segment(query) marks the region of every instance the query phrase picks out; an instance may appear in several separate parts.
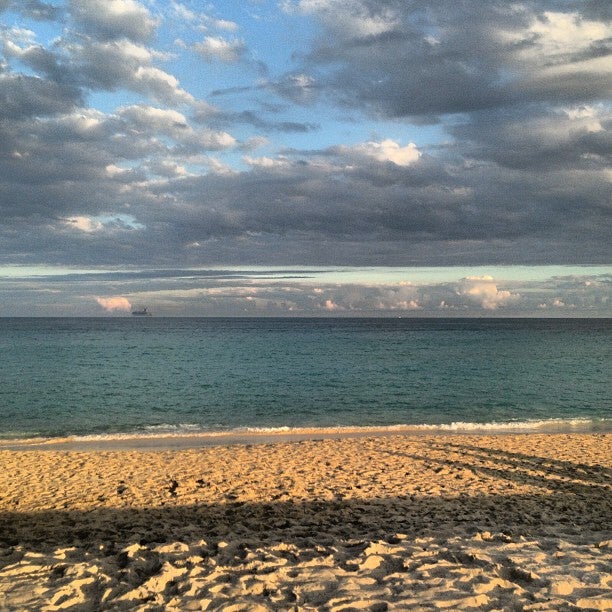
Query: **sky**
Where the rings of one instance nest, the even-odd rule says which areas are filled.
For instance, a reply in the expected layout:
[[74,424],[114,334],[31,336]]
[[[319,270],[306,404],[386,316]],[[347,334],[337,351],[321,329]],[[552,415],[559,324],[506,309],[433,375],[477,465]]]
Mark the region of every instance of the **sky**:
[[0,0],[0,316],[120,316],[146,304],[156,315],[233,316],[612,316],[611,152],[612,7],[604,0],[215,0]]

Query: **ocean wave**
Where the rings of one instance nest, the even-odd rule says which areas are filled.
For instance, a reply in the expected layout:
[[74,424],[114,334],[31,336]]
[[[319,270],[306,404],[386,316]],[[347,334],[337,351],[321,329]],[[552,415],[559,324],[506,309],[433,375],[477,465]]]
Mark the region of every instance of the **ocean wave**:
[[585,418],[563,419],[556,418],[554,419],[546,419],[505,422],[489,422],[485,423],[471,422],[457,422],[434,424],[402,424],[375,426],[300,427],[248,427],[241,430],[250,433],[298,433],[307,431],[354,432],[421,432],[476,432],[480,431],[487,432],[516,432],[581,431],[607,431],[612,429],[612,419],[589,419]]
[[148,432],[153,432],[151,433],[159,432],[164,433],[162,432],[189,431],[200,431],[203,429],[201,425],[185,423],[186,424],[162,424],[148,425],[143,427],[142,429]]
[[425,424],[413,426],[408,426],[424,430],[434,430],[458,432],[465,431],[507,431],[511,432],[516,431],[551,431],[555,430],[568,431],[576,430],[583,431],[600,430],[601,428],[608,429],[612,428],[612,419],[589,419],[585,418],[567,419],[557,419],[538,419],[522,421],[480,423],[462,422],[455,422],[447,424]]
[[569,433],[612,432],[612,418],[574,418],[566,419],[554,418],[504,422],[457,422],[433,424],[405,424],[352,426],[348,425],[328,426],[270,426],[226,428],[207,428],[195,423],[173,424],[158,424],[146,426],[134,431],[101,433],[58,437],[0,438],[0,447],[19,445],[51,445],[64,442],[100,443],[116,441],[169,439],[174,438],[199,438],[213,442],[253,440],[269,437],[273,439],[300,437],[367,435],[421,434],[451,433],[456,434],[553,433]]

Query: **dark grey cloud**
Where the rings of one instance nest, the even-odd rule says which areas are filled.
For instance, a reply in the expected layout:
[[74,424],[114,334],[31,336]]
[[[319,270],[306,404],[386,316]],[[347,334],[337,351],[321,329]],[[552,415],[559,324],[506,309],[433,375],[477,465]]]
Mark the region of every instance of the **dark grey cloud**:
[[476,118],[454,126],[448,129],[458,140],[464,143],[464,154],[484,160],[489,160],[510,168],[535,171],[556,169],[591,170],[604,170],[612,161],[612,138],[610,134],[612,115],[604,106],[580,106],[575,108],[552,110],[540,107],[531,107],[513,112],[498,112],[483,113]]
[[7,37],[4,51],[7,57],[14,57],[36,72],[42,73],[46,78],[59,84],[66,81],[66,67],[62,65],[58,55],[40,45],[32,45],[22,48],[10,42]]
[[605,61],[611,52],[610,33],[600,15],[604,7],[593,4],[586,15],[580,14],[585,7],[575,3],[570,9],[567,4],[553,0],[530,3],[464,1],[419,2],[352,0],[345,2],[329,0],[320,3],[297,2],[296,7],[315,16],[325,29],[309,54],[306,63],[319,83],[323,84],[346,105],[363,107],[372,112],[394,117],[433,117],[447,114],[476,112],[532,102],[576,103],[609,97],[612,87]]
[[[0,161],[5,173],[3,211],[8,227],[29,221],[29,231],[4,234],[7,255],[29,244],[34,258],[43,256],[61,264],[76,261],[170,265],[177,262],[243,263],[269,260],[274,263],[391,264],[395,265],[512,262],[537,263],[605,262],[609,257],[606,193],[597,170],[568,177],[567,171],[528,173],[487,163],[456,166],[411,149],[377,143],[268,158],[247,157],[250,168],[241,172],[214,172],[204,175],[180,175],[173,147],[149,138],[150,129],[174,139],[179,148],[186,129],[179,113],[134,106],[112,120],[94,114],[37,124],[37,138],[19,155]],[[115,165],[119,156],[124,160],[146,158],[154,161],[126,170]],[[121,225],[112,221],[113,215],[127,215],[135,221]],[[384,156],[407,155],[405,166],[388,160]],[[18,141],[22,125],[11,134]],[[115,138],[131,130],[132,138]]]
[[568,3],[574,10],[582,12],[585,16],[591,19],[608,20],[612,20],[612,8],[607,0],[587,0],[583,2],[579,0],[575,0],[574,2]]
[[294,72],[285,75],[277,81],[271,81],[266,84],[266,88],[291,101],[298,104],[309,104],[315,101],[320,94],[321,86],[313,76],[307,73],[301,72]]
[[[245,110],[237,112],[232,112],[217,110],[213,112],[206,110],[200,116],[196,113],[195,121],[219,128],[226,128],[242,124],[250,125],[266,133],[271,132],[304,133],[317,131],[321,126],[318,124],[309,122],[287,121],[269,118],[270,111]],[[274,115],[278,115],[278,109],[275,108]]]
[[[357,169],[342,160],[334,164],[312,163],[305,166],[296,161],[285,168],[259,168],[243,179],[247,182],[241,189],[250,194],[248,201],[229,195],[233,201],[243,201],[239,216],[251,231],[299,232],[317,235],[322,242],[361,240],[374,249],[377,242],[402,244],[408,252],[429,241],[441,245],[460,241],[468,248],[471,241],[508,241],[520,239],[538,242],[569,241],[579,233],[586,243],[577,246],[594,257],[599,247],[585,244],[591,239],[605,235],[605,216],[605,210],[576,210],[575,206],[567,206],[569,198],[576,200],[582,195],[590,195],[587,185],[582,192],[576,185],[572,196],[566,192],[561,200],[542,192],[549,188],[534,176],[529,183],[501,171],[496,183],[490,185],[491,173],[483,169],[466,172],[458,176],[431,160],[425,159],[404,169],[390,163],[364,162]],[[508,193],[509,182],[521,195],[520,201]],[[610,251],[604,247],[598,257]]]
[[[428,265],[522,263],[601,263],[610,262],[610,138],[609,77],[601,70],[607,54],[603,3],[584,3],[414,2],[353,0],[301,3],[301,10],[315,15],[324,30],[291,73],[224,93],[237,96],[227,108],[216,109],[186,91],[172,74],[161,68],[167,57],[150,46],[157,21],[142,3],[126,0],[102,6],[92,0],[74,0],[62,16],[65,32],[47,47],[27,39],[19,32],[4,28],[0,84],[0,262],[172,266],[234,264]],[[398,123],[438,121],[448,130],[449,142],[427,150],[385,139],[304,150],[282,149],[271,152],[264,134],[316,132],[318,103],[327,95],[344,107],[396,118]],[[102,113],[87,106],[91,93],[124,91],[140,96],[137,101]],[[503,298],[510,289],[493,289],[487,280],[480,289],[467,295]],[[291,120],[293,105],[310,105],[312,121]],[[246,126],[258,131],[241,141],[231,133]],[[44,2],[21,4],[22,12],[38,10],[42,19]],[[271,91],[283,98],[280,105],[263,104]],[[216,154],[233,150],[232,165]],[[328,296],[333,303],[346,305],[337,294]],[[243,102],[244,92],[257,98]],[[45,18],[60,18],[50,10]],[[409,305],[411,296],[398,297]]]
[[81,90],[75,87],[33,76],[21,74],[0,74],[0,120],[14,120],[19,118],[46,115],[51,115],[68,112],[72,110],[83,102],[83,98]]

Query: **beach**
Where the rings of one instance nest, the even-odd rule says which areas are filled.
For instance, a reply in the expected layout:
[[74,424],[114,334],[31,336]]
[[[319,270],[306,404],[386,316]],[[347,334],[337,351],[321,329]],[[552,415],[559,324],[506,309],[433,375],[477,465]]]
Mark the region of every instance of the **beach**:
[[0,450],[0,610],[354,610],[433,609],[534,610],[612,610],[612,434],[604,433],[438,435],[368,435],[277,440],[272,437],[221,445],[199,445],[197,437],[176,448],[136,448],[126,440],[122,448],[60,449],[51,444],[23,450]]

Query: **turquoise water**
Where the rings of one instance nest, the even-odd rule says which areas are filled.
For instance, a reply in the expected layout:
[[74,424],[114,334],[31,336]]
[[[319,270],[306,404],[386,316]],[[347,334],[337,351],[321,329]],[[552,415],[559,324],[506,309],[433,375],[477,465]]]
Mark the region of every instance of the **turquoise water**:
[[19,437],[242,430],[268,428],[422,425],[467,428],[476,424],[522,424],[537,421],[587,422],[589,428],[608,429],[612,413],[610,364],[612,319],[184,319],[151,318],[44,319],[0,318],[0,438]]

